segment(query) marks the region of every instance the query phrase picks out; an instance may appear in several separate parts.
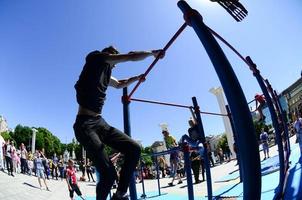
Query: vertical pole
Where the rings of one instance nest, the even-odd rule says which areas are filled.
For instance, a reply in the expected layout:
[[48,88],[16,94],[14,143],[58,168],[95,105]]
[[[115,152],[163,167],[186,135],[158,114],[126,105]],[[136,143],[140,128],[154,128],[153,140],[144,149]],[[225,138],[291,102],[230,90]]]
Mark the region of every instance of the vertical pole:
[[38,131],[34,128],[32,128],[32,149],[31,147],[32,154],[35,154],[35,148],[36,138],[36,134]]
[[[269,92],[270,92],[273,99],[276,105],[275,105],[278,110],[278,114],[281,122],[282,122],[285,139],[286,149],[286,156],[288,162],[289,159],[290,153],[290,145],[288,129],[287,124],[287,119],[285,111],[283,110],[280,102],[276,91],[274,90],[273,89],[271,85],[267,79],[266,78],[265,82],[267,86]],[[289,167],[289,163],[287,162],[287,169]]]
[[[128,98],[128,94],[127,87],[125,88],[123,88],[123,98],[122,96],[123,109],[124,127],[124,131],[130,138],[131,136],[130,117],[129,106],[130,102]],[[137,200],[137,195],[135,179],[134,174],[132,174],[132,175],[129,187],[130,195],[130,199],[133,200]]]
[[192,97],[193,104],[198,126],[198,129],[202,139],[201,143],[202,141],[204,148],[204,150],[203,155],[205,163],[206,175],[207,186],[208,198],[210,200],[212,199],[212,182],[211,177],[210,164],[208,156],[208,152],[206,143],[204,130],[200,113],[200,111],[196,97]]
[[[284,149],[286,154],[286,163],[285,169],[286,171],[289,167],[289,164],[290,148],[289,134],[288,131],[286,115],[285,111],[283,110],[281,105],[277,94],[275,90],[273,92],[273,98],[274,98],[277,105],[279,109],[279,113],[280,123],[282,123],[284,133],[283,136],[284,141],[282,140],[283,141],[285,145]],[[284,173],[286,173],[285,171]]]
[[[231,126],[234,136],[234,138],[235,144],[239,143],[237,142],[238,140],[238,136],[234,127],[232,116],[228,105],[225,106],[227,111],[228,116]],[[236,152],[236,157],[238,165],[240,177],[240,182],[242,182],[242,172],[240,160],[240,151],[237,146],[236,149],[237,147]]]
[[183,145],[184,160],[185,168],[187,179],[188,198],[188,200],[194,200],[194,194],[193,185],[191,169],[191,164],[190,157],[189,146],[187,142],[186,141]]
[[159,175],[160,177],[159,172],[159,166],[157,158],[158,158],[156,155],[155,160],[156,166],[157,178],[158,192],[159,197],[161,195],[160,186],[160,180],[158,179],[160,179]]
[[287,119],[287,115],[285,110],[282,107],[276,91],[274,89],[274,95],[277,100],[278,106],[279,104],[282,120],[282,121],[284,128],[286,138],[287,142],[287,153],[288,159],[289,159],[291,148],[290,150],[290,146],[289,133],[287,123],[288,123]]
[[276,139],[279,153],[279,158],[280,170],[278,190],[275,194],[275,195],[274,199],[278,199],[281,198],[282,189],[284,184],[285,176],[285,172],[283,147],[282,136],[281,134],[277,115],[275,111],[273,102],[270,96],[266,86],[263,80],[259,70],[257,68],[256,64],[252,61],[250,57],[247,57],[246,60],[250,63],[250,67],[253,72],[253,74],[257,80],[258,83],[266,100],[267,105],[270,112],[273,125],[275,132]]
[[235,129],[240,136],[238,141],[238,145],[241,155],[240,157],[242,165],[243,177],[243,199],[248,200],[259,200],[261,196],[261,172],[259,152],[259,148],[251,115],[243,92],[238,80],[230,64],[218,43],[207,27],[203,22],[202,16],[197,11],[192,9],[184,0],[179,0],[178,6],[184,14],[184,17],[188,25],[192,26],[203,45],[208,55],[212,62],[225,93],[233,118]]

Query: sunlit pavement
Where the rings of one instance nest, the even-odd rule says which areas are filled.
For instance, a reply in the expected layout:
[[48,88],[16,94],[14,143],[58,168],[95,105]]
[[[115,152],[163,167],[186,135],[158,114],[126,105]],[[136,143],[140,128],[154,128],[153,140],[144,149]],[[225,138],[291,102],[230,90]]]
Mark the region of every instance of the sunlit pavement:
[[[16,174],[14,178],[3,172],[0,172],[0,200],[44,200],[42,199],[54,200],[69,199],[69,194],[66,182],[65,180],[47,180],[47,183],[51,191],[47,191],[44,189],[40,190],[37,177],[20,174]],[[219,190],[221,188],[239,182],[238,177],[236,180],[225,182],[216,182],[221,180],[221,178],[238,169],[236,165],[236,160],[233,161],[211,168],[213,187],[213,191]],[[171,178],[164,178],[160,180],[161,195],[163,193],[162,199],[166,199],[170,195],[176,195],[181,198],[187,199],[187,192],[186,181],[184,180],[182,184],[177,184],[172,187],[168,187],[168,184],[171,180]],[[80,188],[84,197],[89,197],[88,199],[92,199],[91,197],[95,197],[95,183],[91,182],[79,182]],[[158,195],[158,190],[157,179],[153,180],[145,180],[145,190],[148,197],[154,196]],[[194,186],[194,194],[198,197],[206,196],[207,191],[206,182],[202,182]],[[142,183],[136,183],[138,198],[142,193]],[[277,148],[275,146],[270,148],[270,157],[277,155]],[[260,152],[261,159],[263,159],[263,152]],[[290,139],[294,142],[295,136]]]

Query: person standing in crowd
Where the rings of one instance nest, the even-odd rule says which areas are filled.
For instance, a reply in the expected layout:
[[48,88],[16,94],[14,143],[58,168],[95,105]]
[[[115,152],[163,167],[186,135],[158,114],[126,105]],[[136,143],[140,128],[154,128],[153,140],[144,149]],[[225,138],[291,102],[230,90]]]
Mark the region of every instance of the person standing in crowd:
[[227,143],[224,150],[225,157],[228,163],[229,162],[231,161],[231,152],[229,147]]
[[80,169],[82,173],[82,176],[80,178],[81,181],[85,181],[85,170],[86,172],[85,168],[86,170],[85,159],[84,159],[81,161],[80,162],[79,170]]
[[31,152],[29,152],[28,161],[27,159],[28,173],[31,177],[32,175],[32,174],[34,167],[33,154],[32,156]]
[[161,170],[162,178],[165,178],[166,174],[166,165],[167,167],[166,161],[164,157],[165,156],[160,156],[158,161],[160,172]]
[[90,183],[90,176],[93,181],[94,183],[95,181],[93,177],[92,170],[92,165],[91,167],[92,163],[88,158],[87,160],[86,167],[87,177],[88,175],[88,180]]
[[17,172],[18,162],[18,157],[16,149],[14,145],[14,143],[15,142],[11,141],[11,158],[13,165],[13,172],[17,173],[15,172]]
[[20,159],[21,155],[20,154],[20,150],[18,150],[16,149],[14,154],[12,158],[13,158],[13,163],[15,172],[19,174],[20,172],[21,174],[21,163]]
[[53,180],[55,176],[56,180],[58,180],[58,164],[59,160],[55,152],[52,159],[52,170],[51,175],[52,173],[52,178]]
[[210,162],[213,168],[215,165],[212,155],[212,149],[210,144],[208,140],[206,143],[207,151],[207,155]]
[[269,147],[268,140],[268,136],[267,131],[266,133],[263,127],[261,130],[260,139],[262,146],[264,154],[264,161],[265,159],[270,157],[269,154]]
[[302,153],[302,118],[298,115],[300,114],[296,114],[296,121],[294,123],[294,128],[296,132],[296,136],[299,144],[300,150],[301,155]]
[[77,180],[76,173],[76,169],[74,167],[74,161],[70,159],[68,161],[68,165],[66,171],[66,180],[68,187],[69,193],[69,197],[70,195],[71,200],[74,200],[74,192],[82,199],[84,200],[84,197],[83,199],[82,194],[78,185]]
[[4,172],[5,167],[4,164],[5,155],[3,154],[5,154],[4,151],[5,147],[3,146],[5,146],[5,142],[0,133],[0,170]]
[[[179,184],[183,183],[182,182],[181,178],[177,173],[178,166],[179,160],[179,155],[178,151],[174,151],[170,153],[170,159],[171,169],[172,177],[173,177],[171,182],[167,184],[170,186],[174,186],[174,184],[173,183],[176,178],[179,180],[178,183]],[[164,139],[167,149],[173,149],[173,148],[178,146],[176,142],[176,139],[171,135],[170,134],[167,130],[163,130],[162,133],[164,135]]]
[[195,181],[195,184],[197,184],[201,182],[199,179],[200,170],[201,164],[201,157],[197,150],[193,150],[191,153],[190,157],[191,161],[191,166],[193,173]]
[[218,150],[218,154],[220,163],[221,165],[224,161],[224,154],[222,148],[220,148]]
[[43,155],[41,151],[40,151],[37,153],[37,157],[35,159],[35,168],[36,174],[38,178],[38,182],[41,190],[42,190],[42,188],[41,180],[42,178],[45,185],[47,191],[50,191],[48,187],[46,182],[44,169],[43,163],[43,159],[46,159],[44,155]]
[[43,166],[44,166],[44,170],[47,180],[49,180],[50,171],[49,162],[47,158],[45,157],[46,158],[42,160]]
[[28,153],[24,144],[25,143],[21,143],[20,149],[21,157],[21,173],[24,174],[28,172],[28,167],[27,163]]
[[57,166],[60,173],[61,182],[64,178],[65,176],[65,167],[64,160],[62,155],[60,155],[60,160],[59,158],[58,165]]
[[7,140],[6,147],[6,152],[5,156],[7,169],[8,173],[8,175],[14,176],[13,171],[13,166],[12,155],[13,151],[12,142],[9,140]]

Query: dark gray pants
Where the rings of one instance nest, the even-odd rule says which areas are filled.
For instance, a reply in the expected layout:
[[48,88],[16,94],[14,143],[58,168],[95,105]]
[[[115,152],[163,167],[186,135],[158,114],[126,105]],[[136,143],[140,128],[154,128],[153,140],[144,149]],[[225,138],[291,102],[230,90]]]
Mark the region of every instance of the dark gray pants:
[[106,121],[101,116],[95,117],[84,115],[78,115],[74,127],[75,135],[78,141],[83,145],[86,150],[88,155],[91,159],[100,173],[100,180],[97,185],[96,190],[97,200],[106,200],[112,186],[117,177],[116,171],[113,165],[105,151],[105,144],[111,147],[120,152],[124,155],[124,162],[120,174],[120,178],[117,190],[121,192],[127,192],[128,186],[129,188],[129,183],[138,162],[140,155],[141,147],[133,140],[128,136],[122,132],[106,123]]

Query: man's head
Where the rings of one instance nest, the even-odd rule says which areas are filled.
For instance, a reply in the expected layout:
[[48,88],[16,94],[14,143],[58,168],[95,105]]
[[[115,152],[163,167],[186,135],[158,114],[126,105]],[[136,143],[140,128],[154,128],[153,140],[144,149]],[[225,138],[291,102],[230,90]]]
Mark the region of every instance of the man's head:
[[115,47],[111,46],[107,47],[102,50],[103,53],[114,54],[119,54],[119,52]]
[[191,128],[192,127],[195,125],[195,120],[191,118],[191,120],[190,118],[188,122]]
[[74,165],[74,161],[71,159],[69,159],[68,162],[68,166],[72,167]]
[[163,130],[162,133],[164,136],[165,137],[169,136],[169,132],[167,130]]

